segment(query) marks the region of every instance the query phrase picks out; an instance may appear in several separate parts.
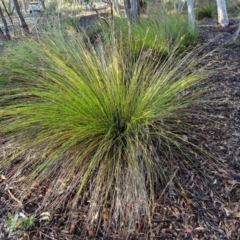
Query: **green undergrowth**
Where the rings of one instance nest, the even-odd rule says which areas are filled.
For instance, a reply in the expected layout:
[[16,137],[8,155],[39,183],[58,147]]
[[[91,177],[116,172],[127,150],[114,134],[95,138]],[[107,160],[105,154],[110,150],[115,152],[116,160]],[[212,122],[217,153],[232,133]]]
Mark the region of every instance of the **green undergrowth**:
[[162,10],[156,13],[155,10],[152,10],[151,15],[141,17],[139,21],[130,23],[128,21],[125,17],[114,16],[112,20],[111,16],[102,18],[103,19],[95,18],[98,19],[91,27],[87,27],[86,34],[92,39],[96,40],[102,35],[106,38],[105,41],[108,41],[111,36],[113,29],[116,35],[121,35],[122,43],[123,47],[127,52],[130,48],[132,52],[139,52],[143,46],[147,49],[152,49],[162,54],[168,54],[174,49],[176,45],[183,49],[193,45],[196,43],[198,32],[197,27],[193,30],[189,29],[188,21],[188,17],[182,14],[172,13]]
[[68,27],[72,28],[76,28],[75,29],[79,28],[79,17],[63,17],[61,21],[62,26],[65,28],[70,28]]
[[[114,29],[120,29],[120,34],[126,35],[125,39],[130,38],[131,40],[131,46],[133,51],[139,51],[144,44],[145,49],[154,48],[155,51],[164,52],[167,54],[175,47],[177,42],[181,47],[187,47],[193,44],[196,39],[196,33],[191,32],[188,28],[188,23],[186,18],[180,15],[176,17],[179,19],[176,22],[176,18],[168,16],[165,18],[160,18],[156,16],[149,18],[142,18],[136,23],[132,23],[130,27],[129,26],[127,20],[123,18],[116,17],[113,22]],[[129,47],[129,43],[127,39],[125,44]]]
[[[155,200],[162,197],[170,181],[176,192],[184,190],[184,176],[181,169],[192,171],[196,174],[211,179],[202,161],[207,159],[209,166],[213,166],[216,162],[201,144],[207,137],[202,127],[201,120],[214,128],[216,124],[211,119],[211,115],[199,110],[200,106],[209,102],[203,97],[212,90],[208,85],[198,85],[207,78],[208,72],[200,68],[201,58],[196,58],[198,50],[179,52],[178,42],[164,59],[154,52],[156,41],[149,42],[144,40],[137,56],[131,53],[131,39],[128,41],[123,34],[107,33],[110,41],[97,41],[94,46],[79,34],[70,34],[53,27],[42,33],[40,38],[25,40],[19,45],[24,51],[17,52],[9,50],[10,56],[0,68],[0,133],[9,142],[14,153],[2,159],[0,173],[5,173],[9,186],[19,184],[24,191],[21,198],[25,198],[35,182],[46,185],[48,190],[38,208],[53,213],[58,207],[69,206],[73,211],[87,208],[86,219],[96,233],[103,217],[103,210],[107,208],[109,225],[117,231],[123,227],[130,229],[137,229],[137,223],[143,218],[150,222],[153,213]],[[124,49],[129,42],[129,50],[127,57]]]
[[205,18],[213,18],[217,13],[217,8],[216,3],[208,2],[209,3],[200,4],[202,5],[197,8],[196,16],[197,15],[198,20],[201,20]]
[[14,61],[14,56],[22,56],[23,59],[24,57],[25,59],[26,55],[29,61],[34,61],[35,55],[33,52],[34,46],[34,42],[28,41],[27,45],[25,42],[25,39],[18,38],[14,38],[11,40],[5,41],[3,45],[0,49],[1,58],[0,59],[1,69],[4,69],[4,65],[7,61],[8,65],[11,61]]
[[240,1],[238,0],[228,0],[227,2],[226,0],[227,8],[228,13],[234,14],[238,14],[239,16],[240,5]]

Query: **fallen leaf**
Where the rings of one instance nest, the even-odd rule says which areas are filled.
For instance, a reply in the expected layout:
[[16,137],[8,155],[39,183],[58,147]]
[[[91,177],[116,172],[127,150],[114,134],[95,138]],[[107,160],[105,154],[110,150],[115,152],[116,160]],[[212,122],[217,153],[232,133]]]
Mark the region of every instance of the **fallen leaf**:
[[233,216],[237,218],[240,218],[240,212],[238,212],[233,215]]
[[38,188],[40,185],[40,183],[39,182],[35,182],[33,186],[34,188]]
[[192,227],[188,225],[183,225],[184,228],[187,233],[192,233]]
[[137,228],[136,232],[138,235],[142,230],[144,226],[144,223],[142,221],[139,225],[138,230]]
[[228,180],[228,184],[229,183],[233,185],[237,184],[238,182],[235,180]]
[[3,175],[0,176],[2,180],[6,180],[6,177]]
[[204,231],[206,229],[203,227],[198,227],[193,230],[200,231]]
[[75,225],[76,225],[74,221],[71,223],[71,224],[69,232],[70,234],[73,233],[74,229],[75,229]]
[[232,211],[226,208],[222,208],[225,210],[227,218],[228,217],[230,216],[230,213],[232,213]]
[[92,229],[88,224],[86,227],[86,228],[88,232],[89,235],[92,236],[93,236],[94,233]]

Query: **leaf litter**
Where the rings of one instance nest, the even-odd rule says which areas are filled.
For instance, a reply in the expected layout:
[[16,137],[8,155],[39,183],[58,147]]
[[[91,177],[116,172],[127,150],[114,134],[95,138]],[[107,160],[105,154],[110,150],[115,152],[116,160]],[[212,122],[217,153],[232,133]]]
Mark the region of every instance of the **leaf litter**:
[[[85,224],[88,202],[86,202],[86,207],[78,210],[73,213],[68,205],[63,203],[62,208],[56,209],[54,213],[46,212],[38,212],[39,203],[48,192],[48,183],[34,183],[30,193],[26,199],[21,198],[21,191],[26,191],[13,186],[8,186],[7,172],[0,172],[0,239],[63,239],[173,239],[180,240],[195,239],[240,240],[240,121],[240,104],[231,100],[240,98],[240,45],[229,44],[239,24],[236,19],[230,19],[230,25],[226,28],[217,27],[216,21],[211,19],[200,22],[199,42],[202,44],[207,43],[205,53],[221,46],[205,60],[205,64],[215,62],[209,67],[222,69],[210,77],[208,83],[215,84],[215,97],[224,97],[229,100],[216,107],[208,106],[198,111],[205,111],[210,114],[214,111],[218,115],[219,127],[217,131],[213,132],[207,127],[207,123],[202,126],[207,135],[207,141],[203,143],[210,152],[222,160],[221,168],[216,164],[214,168],[206,170],[212,172],[212,184],[215,188],[210,187],[206,179],[197,176],[188,169],[180,168],[178,172],[187,187],[183,189],[174,187],[171,180],[164,190],[164,194],[160,193],[155,205],[155,209],[151,223],[146,222],[144,218],[140,222],[136,222],[137,230],[133,231],[123,228],[115,233],[107,217],[103,217],[103,222],[99,228],[98,235],[94,236],[93,226]],[[27,216],[34,215],[36,219],[35,225],[25,232],[17,233],[9,237],[4,223],[7,217],[7,213],[13,211],[22,212]],[[9,143],[0,138],[1,153],[0,157],[5,157],[10,147]],[[209,168],[206,161],[201,162],[199,167],[202,169]],[[102,212],[106,214],[107,210]]]

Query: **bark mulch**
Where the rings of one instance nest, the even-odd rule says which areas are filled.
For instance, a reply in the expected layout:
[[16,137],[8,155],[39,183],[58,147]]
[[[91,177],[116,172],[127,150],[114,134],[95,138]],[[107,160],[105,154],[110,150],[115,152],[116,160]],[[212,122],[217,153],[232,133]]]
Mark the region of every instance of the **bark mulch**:
[[[137,231],[129,232],[127,236],[123,228],[122,232],[115,233],[103,224],[100,228],[98,237],[94,237],[90,226],[84,225],[85,215],[85,208],[76,213],[70,218],[70,208],[64,207],[61,209],[57,209],[49,224],[41,224],[37,221],[33,228],[21,234],[16,234],[8,237],[4,224],[7,213],[17,208],[19,212],[24,211],[29,214],[33,214],[46,191],[46,186],[36,186],[34,194],[24,201],[22,207],[14,196],[21,196],[21,192],[15,192],[11,189],[7,189],[7,179],[0,175],[0,185],[1,189],[0,200],[0,239],[55,239],[59,240],[68,239],[127,239],[152,239],[171,239],[182,240],[193,239],[240,240],[240,43],[240,36],[239,35],[236,44],[231,41],[238,26],[239,19],[230,19],[230,25],[226,28],[220,28],[214,19],[200,21],[200,26],[199,43],[202,44],[208,43],[204,53],[217,49],[206,58],[206,64],[212,62],[212,68],[219,67],[220,70],[209,78],[209,84],[214,84],[216,97],[224,97],[229,100],[214,108],[209,107],[200,111],[214,112],[218,117],[218,121],[220,122],[218,131],[212,132],[206,124],[203,127],[208,135],[208,141],[203,144],[208,148],[211,153],[220,158],[224,162],[220,166],[209,170],[213,175],[213,188],[210,188],[206,179],[196,176],[193,172],[181,170],[181,174],[185,175],[184,179],[185,191],[180,189],[178,193],[174,192],[174,188],[169,184],[161,200],[157,201],[154,215],[152,221],[152,229],[143,221],[138,223],[138,227]],[[208,168],[207,161],[200,166]]]

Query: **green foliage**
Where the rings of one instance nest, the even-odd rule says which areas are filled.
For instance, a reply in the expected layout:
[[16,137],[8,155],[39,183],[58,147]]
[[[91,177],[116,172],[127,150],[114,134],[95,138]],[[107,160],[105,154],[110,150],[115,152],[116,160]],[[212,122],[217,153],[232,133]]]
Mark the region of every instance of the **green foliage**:
[[76,29],[80,28],[79,27],[79,18],[69,17],[64,17],[62,20],[62,26],[67,28],[71,27],[70,28],[72,27]]
[[[17,52],[4,63],[4,67],[0,68],[0,133],[7,139],[13,139],[13,148],[19,149],[19,154],[1,161],[3,167],[9,167],[9,181],[23,176],[27,185],[35,181],[46,183],[49,189],[42,207],[53,210],[64,203],[69,204],[74,208],[84,206],[88,203],[88,221],[92,223],[101,221],[103,208],[108,207],[112,222],[117,229],[125,226],[134,229],[136,221],[143,216],[150,218],[156,197],[161,193],[171,180],[177,189],[184,189],[178,169],[182,167],[197,174],[208,175],[199,168],[203,155],[210,157],[199,144],[206,139],[199,122],[202,118],[210,119],[209,114],[205,115],[196,109],[203,101],[201,97],[209,89],[197,85],[205,79],[205,71],[196,67],[200,62],[194,58],[197,52],[179,53],[177,43],[164,61],[155,54],[154,48],[160,46],[156,41],[149,42],[149,49],[142,49],[138,56],[130,53],[126,56],[122,42],[127,41],[125,37],[112,33],[108,41],[99,41],[93,46],[78,35],[68,35],[54,28],[43,34],[37,41],[26,41],[25,47],[30,53],[34,53],[35,59],[30,59],[26,56]],[[209,164],[215,164],[212,158]]]
[[240,1],[238,0],[228,0],[227,2],[226,0],[227,8],[228,13],[232,13],[235,14],[235,13],[239,15],[240,5]]
[[206,18],[212,18],[216,12],[217,7],[216,4],[217,3],[208,2],[210,3],[205,3],[205,4],[200,6],[197,11],[197,15],[196,13],[198,20],[200,20]]
[[14,233],[23,232],[24,232],[29,229],[33,226],[35,222],[35,218],[32,216],[27,216],[22,213],[11,215],[13,214],[9,213],[7,215],[7,221],[5,222],[5,226],[8,232],[9,236],[13,235]]
[[[143,45],[145,49],[154,49],[162,54],[166,54],[170,53],[177,43],[179,47],[187,47],[192,45],[195,43],[197,36],[197,29],[193,31],[189,29],[188,20],[187,16],[179,14],[173,13],[169,13],[163,10],[157,13],[152,11],[150,16],[146,18],[144,17],[140,18],[138,22],[132,22],[131,27],[125,18],[115,17],[112,24],[115,31],[119,34],[124,36],[123,39],[127,39],[123,43],[126,49],[132,49],[129,51],[134,51],[138,52],[142,49]],[[110,35],[113,30],[110,29]],[[129,43],[129,38],[130,40],[130,46]]]
[[52,0],[50,1],[49,1],[48,5],[46,7],[45,11],[52,12],[56,10],[57,10],[58,6],[58,1],[56,0]]

